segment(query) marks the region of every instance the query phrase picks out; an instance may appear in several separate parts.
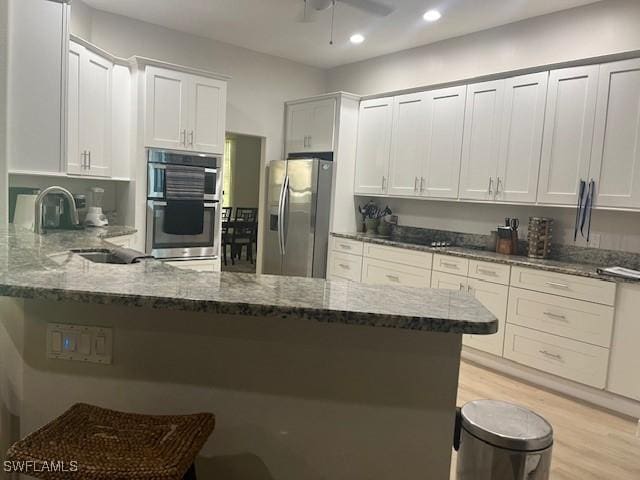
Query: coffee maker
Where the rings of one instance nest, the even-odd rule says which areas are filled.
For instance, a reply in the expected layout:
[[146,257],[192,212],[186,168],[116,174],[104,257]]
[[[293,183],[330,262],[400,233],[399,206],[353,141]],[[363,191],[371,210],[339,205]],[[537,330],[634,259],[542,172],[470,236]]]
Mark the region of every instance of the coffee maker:
[[104,192],[104,188],[93,187],[88,190],[89,194],[87,211],[84,222],[86,226],[102,227],[108,225],[108,219],[104,214],[102,208]]

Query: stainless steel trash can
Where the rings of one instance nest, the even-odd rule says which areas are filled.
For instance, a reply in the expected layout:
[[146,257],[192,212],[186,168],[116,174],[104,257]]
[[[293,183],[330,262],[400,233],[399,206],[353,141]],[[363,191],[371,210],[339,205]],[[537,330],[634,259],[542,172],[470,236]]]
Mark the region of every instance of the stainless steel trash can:
[[549,480],[553,438],[553,430],[551,425],[542,417],[523,407],[505,402],[493,400],[477,400],[465,404],[459,412],[454,445],[458,451],[456,480]]

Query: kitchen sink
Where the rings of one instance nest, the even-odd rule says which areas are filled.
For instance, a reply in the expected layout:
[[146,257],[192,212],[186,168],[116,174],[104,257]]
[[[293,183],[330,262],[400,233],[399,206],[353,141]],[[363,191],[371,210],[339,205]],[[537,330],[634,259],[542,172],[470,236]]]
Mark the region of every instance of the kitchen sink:
[[70,251],[94,263],[124,265],[129,264],[126,258],[119,256],[117,252],[104,248],[99,249],[73,249]]

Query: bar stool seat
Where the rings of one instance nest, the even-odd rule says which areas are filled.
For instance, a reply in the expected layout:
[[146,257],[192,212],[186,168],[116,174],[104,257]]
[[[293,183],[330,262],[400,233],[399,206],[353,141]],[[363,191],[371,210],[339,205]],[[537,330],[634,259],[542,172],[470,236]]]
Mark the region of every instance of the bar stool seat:
[[[215,427],[215,416],[209,413],[186,415],[164,416],[124,413],[80,403],[73,406],[59,417],[11,446],[7,453],[7,461],[37,462],[33,472],[24,472],[37,478],[55,480],[172,480],[195,479],[194,460]],[[46,462],[63,462],[68,469],[72,462],[77,462],[77,472],[43,471],[40,465]]]

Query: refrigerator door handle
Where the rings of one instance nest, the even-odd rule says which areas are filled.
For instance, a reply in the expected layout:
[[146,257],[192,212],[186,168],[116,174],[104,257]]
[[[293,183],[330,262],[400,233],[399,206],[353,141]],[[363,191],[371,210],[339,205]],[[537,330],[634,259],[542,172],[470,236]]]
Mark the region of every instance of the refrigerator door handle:
[[288,175],[287,175],[284,182],[282,198],[282,214],[281,231],[282,247],[281,249],[283,257],[286,253],[286,232],[287,234],[286,215],[288,202],[289,192],[289,187],[290,179]]
[[277,225],[278,237],[278,243],[281,256],[284,255],[283,248],[283,199],[286,186],[286,175],[283,181],[279,198],[278,211],[277,215],[278,215]]

